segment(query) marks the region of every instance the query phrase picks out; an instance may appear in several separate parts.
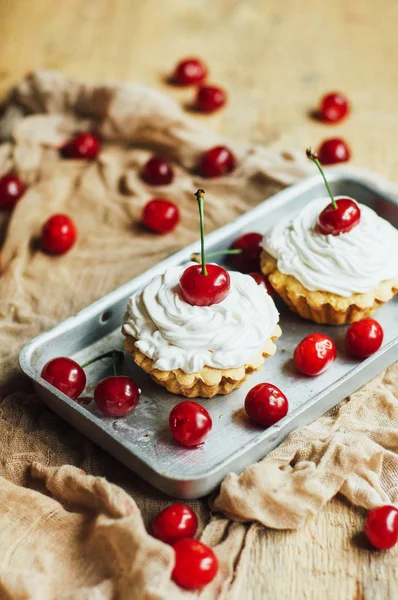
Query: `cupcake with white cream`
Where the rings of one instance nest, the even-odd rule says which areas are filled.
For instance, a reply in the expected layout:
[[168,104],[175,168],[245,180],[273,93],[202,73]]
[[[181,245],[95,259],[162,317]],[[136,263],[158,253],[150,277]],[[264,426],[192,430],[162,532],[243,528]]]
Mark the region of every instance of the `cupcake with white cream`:
[[[306,319],[325,324],[339,324],[350,323],[369,316],[398,292],[398,231],[387,221],[379,216],[370,208],[347,197],[332,197],[332,205],[329,198],[317,199],[309,203],[298,214],[287,217],[265,234],[263,242],[263,251],[260,258],[262,271],[268,276],[271,284],[291,309]],[[308,156],[318,162],[315,154]]]
[[204,249],[203,205],[204,191],[199,189],[196,195],[198,200],[201,228],[201,264],[172,267],[162,274],[156,275],[144,288],[133,295],[129,300],[122,330],[126,338],[125,347],[132,355],[134,361],[156,381],[170,392],[188,397],[212,397],[218,394],[226,394],[241,385],[250,373],[262,367],[265,358],[273,355],[276,350],[274,342],[280,335],[279,316],[273,301],[263,284],[259,285],[251,276],[236,272],[227,272],[222,266],[206,263]]

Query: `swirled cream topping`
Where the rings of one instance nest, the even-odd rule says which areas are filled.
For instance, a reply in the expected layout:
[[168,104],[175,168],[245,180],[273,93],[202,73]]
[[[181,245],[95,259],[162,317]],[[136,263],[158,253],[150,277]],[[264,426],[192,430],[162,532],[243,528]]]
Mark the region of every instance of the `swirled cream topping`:
[[129,300],[123,328],[125,333],[134,337],[139,350],[154,361],[153,367],[160,370],[182,369],[186,373],[198,372],[205,366],[221,369],[241,367],[249,362],[251,358],[261,350],[271,335],[279,319],[278,313],[273,301],[263,285],[258,285],[251,276],[229,271],[231,286],[229,293],[222,302],[207,307],[193,306],[186,302],[180,291],[179,280],[186,266],[169,268],[163,275],[157,275],[141,290],[133,295]]
[[263,240],[263,247],[272,256],[277,259],[278,270],[285,274],[294,276],[309,291],[326,291],[348,298],[351,294],[369,292],[383,281],[393,279],[398,276],[398,230],[367,206],[359,204],[361,213],[360,222],[350,231],[337,236],[321,234],[317,226],[319,214],[330,202],[330,198],[321,198],[308,203],[302,211],[295,215],[282,220],[266,233]]

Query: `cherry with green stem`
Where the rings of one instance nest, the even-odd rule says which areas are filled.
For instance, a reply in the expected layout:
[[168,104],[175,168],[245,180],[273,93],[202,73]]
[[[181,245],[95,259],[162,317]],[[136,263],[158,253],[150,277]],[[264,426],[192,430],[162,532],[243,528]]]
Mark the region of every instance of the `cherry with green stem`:
[[230,277],[227,271],[219,265],[211,264],[206,264],[206,259],[204,239],[204,199],[205,191],[199,188],[195,194],[198,204],[200,222],[201,260],[200,264],[191,265],[185,269],[180,279],[180,289],[185,300],[190,304],[196,306],[209,306],[220,303],[228,294],[230,287]]
[[359,224],[361,215],[360,209],[357,203],[352,199],[343,197],[336,200],[333,196],[316,152],[310,146],[306,151],[307,156],[317,167],[322,177],[331,200],[331,202],[320,214],[318,218],[318,225],[321,233],[335,236],[346,233],[350,231]]
[[[248,232],[250,233],[243,234],[233,241],[231,248],[206,254],[206,259],[223,256],[230,256],[236,270],[246,273],[256,272],[260,270],[260,262],[259,260],[262,249],[262,241],[263,237],[261,234],[254,232]],[[192,254],[192,260],[197,261],[197,254]]]
[[94,399],[99,409],[107,416],[123,416],[131,412],[138,402],[140,395],[140,391],[136,383],[128,377],[117,375],[116,365],[124,360],[124,353],[115,349],[102,354],[80,365],[75,361],[67,357],[58,357],[51,360],[44,366],[41,374],[42,378],[75,401],[82,393],[86,384],[86,377],[84,369],[98,361],[107,358],[112,358],[114,375],[101,380],[97,385],[94,391]]

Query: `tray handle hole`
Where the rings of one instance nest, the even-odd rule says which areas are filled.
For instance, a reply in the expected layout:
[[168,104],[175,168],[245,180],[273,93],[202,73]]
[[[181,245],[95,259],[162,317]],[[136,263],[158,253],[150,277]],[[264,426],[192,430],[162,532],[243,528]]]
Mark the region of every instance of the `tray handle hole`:
[[107,323],[110,319],[112,315],[112,311],[105,311],[100,317],[100,323],[103,324]]

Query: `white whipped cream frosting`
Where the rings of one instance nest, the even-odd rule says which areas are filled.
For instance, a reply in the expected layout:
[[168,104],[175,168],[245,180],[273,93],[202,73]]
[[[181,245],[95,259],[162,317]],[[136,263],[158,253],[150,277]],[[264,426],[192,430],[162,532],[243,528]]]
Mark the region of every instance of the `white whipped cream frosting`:
[[282,273],[294,276],[309,291],[326,291],[348,298],[351,294],[369,292],[383,281],[393,279],[398,276],[398,230],[368,207],[358,203],[361,212],[360,221],[351,231],[336,236],[322,234],[317,227],[319,214],[330,202],[330,198],[321,198],[308,203],[305,208],[295,215],[289,215],[278,223],[263,237],[263,248],[277,260],[277,267]]
[[262,349],[272,333],[279,319],[278,313],[274,303],[263,285],[258,285],[251,276],[229,271],[231,286],[229,293],[222,302],[207,307],[191,306],[180,293],[179,279],[187,266],[168,268],[164,274],[155,276],[143,289],[133,295],[129,300],[123,328],[125,333],[136,338],[136,346],[145,355],[154,361],[153,367],[160,370],[168,370],[181,369],[186,373],[198,372],[205,366],[221,369],[240,367],[248,363],[250,359]]

